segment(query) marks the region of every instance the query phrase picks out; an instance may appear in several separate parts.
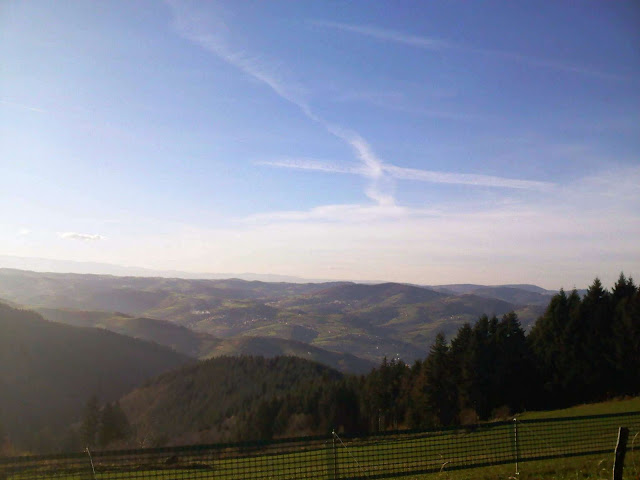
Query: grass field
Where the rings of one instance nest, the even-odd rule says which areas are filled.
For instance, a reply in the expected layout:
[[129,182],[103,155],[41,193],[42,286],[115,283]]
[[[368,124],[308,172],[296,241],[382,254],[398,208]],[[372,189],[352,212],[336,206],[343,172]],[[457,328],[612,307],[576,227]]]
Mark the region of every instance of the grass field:
[[[520,416],[516,427],[514,422],[501,422],[436,432],[418,432],[354,438],[328,438],[257,445],[136,451],[134,455],[95,452],[93,459],[96,470],[95,478],[103,480],[138,479],[176,480],[181,479],[321,479],[374,478],[463,480],[468,479],[610,479],[618,425],[629,426],[631,431],[624,479],[639,479],[640,471],[640,415],[570,419],[587,415],[601,415],[623,411],[640,411],[640,398],[591,405],[585,405],[555,412],[529,412]],[[12,472],[0,458],[0,480],[18,480],[49,478],[63,480],[81,480],[94,478],[87,456],[77,455],[67,458],[25,463],[39,468]],[[519,462],[516,476],[516,458]],[[588,452],[599,452],[584,456]]]

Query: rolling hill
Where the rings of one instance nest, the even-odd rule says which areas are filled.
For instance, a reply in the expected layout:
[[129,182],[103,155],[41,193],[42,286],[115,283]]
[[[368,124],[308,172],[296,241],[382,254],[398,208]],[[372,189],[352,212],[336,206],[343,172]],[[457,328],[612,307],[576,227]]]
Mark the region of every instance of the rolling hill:
[[54,431],[58,440],[71,423],[79,419],[83,408],[89,397],[95,394],[103,401],[113,401],[151,377],[189,362],[190,358],[165,347],[103,330],[68,326],[44,320],[40,315],[32,311],[16,309],[0,302],[0,405],[1,421],[12,442],[24,448],[40,450],[48,450],[57,448],[51,443]]
[[119,402],[129,418],[133,420],[137,438],[136,443],[148,446],[169,443],[175,444],[196,443],[237,439],[237,435],[246,428],[257,428],[250,422],[251,414],[274,398],[300,393],[308,395],[322,383],[341,379],[342,375],[337,371],[310,361],[293,357],[279,357],[272,359],[248,357],[222,357],[208,360],[161,375],[124,396]]
[[195,358],[204,359],[221,356],[258,355],[270,358],[277,356],[294,356],[321,363],[345,373],[362,374],[367,373],[377,364],[347,353],[332,352],[300,341],[274,337],[259,337],[245,336],[226,338],[218,338],[206,333],[198,332],[164,320],[136,317],[120,313],[80,311],[68,309],[37,308],[35,310],[48,320],[75,326],[101,328],[132,337],[149,341],[172,348],[176,351]]
[[[219,346],[218,341],[240,337],[260,337],[305,343],[328,351],[351,354],[377,364],[385,357],[400,357],[408,363],[425,356],[438,331],[451,335],[465,322],[473,323],[480,316],[516,311],[524,327],[528,328],[543,311],[548,299],[546,290],[529,285],[494,286],[468,285],[447,285],[430,288],[396,283],[368,284],[341,282],[318,284],[269,283],[236,279],[216,280],[200,280],[43,273],[6,269],[0,269],[0,297],[35,308],[121,312],[120,317],[100,320],[104,328],[169,345],[178,350],[201,358],[216,350],[231,353],[232,346]],[[154,323],[150,320],[163,320],[183,329],[168,333],[170,325]],[[234,339],[235,345],[251,346],[258,348],[257,339],[243,343]],[[280,351],[295,351],[294,347],[281,345]],[[272,344],[259,347],[265,350],[273,348]]]

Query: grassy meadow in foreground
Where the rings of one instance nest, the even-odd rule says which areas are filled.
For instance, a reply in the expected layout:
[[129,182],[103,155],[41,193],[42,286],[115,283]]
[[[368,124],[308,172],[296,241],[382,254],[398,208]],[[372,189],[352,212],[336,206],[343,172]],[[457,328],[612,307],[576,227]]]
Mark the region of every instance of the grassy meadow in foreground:
[[[618,423],[628,425],[631,429],[624,479],[637,479],[640,474],[640,415],[592,420],[521,423],[519,429],[519,455],[518,474],[513,459],[513,426],[509,423],[482,426],[472,429],[359,439],[347,439],[337,442],[335,452],[332,442],[322,440],[303,445],[292,444],[287,447],[270,446],[275,450],[239,451],[226,458],[224,452],[208,450],[187,453],[173,469],[163,463],[165,458],[140,458],[140,464],[109,471],[109,457],[94,456],[97,472],[95,478],[103,480],[138,479],[275,479],[326,478],[352,478],[377,478],[458,480],[487,479],[606,479],[611,477]],[[640,397],[546,412],[530,412],[519,417],[527,420],[640,411]],[[8,476],[12,480],[32,478],[53,478],[64,480],[92,478],[91,471],[55,475],[47,474],[42,477]],[[600,449],[606,453],[538,461],[521,461],[527,458],[571,452],[575,454]],[[501,465],[464,469],[466,465],[501,462]]]

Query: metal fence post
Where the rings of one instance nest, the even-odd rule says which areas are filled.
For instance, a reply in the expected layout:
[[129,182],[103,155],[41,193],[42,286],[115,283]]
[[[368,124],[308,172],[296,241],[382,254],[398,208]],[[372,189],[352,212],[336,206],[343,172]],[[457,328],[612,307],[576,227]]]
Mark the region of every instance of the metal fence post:
[[613,471],[613,480],[622,480],[623,474],[624,462],[626,451],[627,442],[629,433],[629,429],[624,427],[620,427],[618,432],[618,436],[617,443],[615,451],[615,457]]
[[518,421],[516,417],[513,418],[514,432],[514,445],[515,467],[515,475],[519,475],[519,465],[518,467],[519,459],[519,455],[518,432]]

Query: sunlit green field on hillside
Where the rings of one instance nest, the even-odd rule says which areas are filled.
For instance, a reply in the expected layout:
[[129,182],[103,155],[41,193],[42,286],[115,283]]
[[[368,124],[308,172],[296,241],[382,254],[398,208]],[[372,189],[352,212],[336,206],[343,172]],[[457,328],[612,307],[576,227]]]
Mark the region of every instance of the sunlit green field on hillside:
[[628,412],[635,412],[640,411],[640,397],[618,399],[597,403],[580,405],[564,409],[549,411],[526,412],[516,416],[520,419],[557,418],[565,417],[610,414]]
[[[640,416],[607,417],[603,419],[545,422],[529,422],[529,420],[640,411],[640,398],[582,406],[551,412],[529,412],[519,416],[517,444],[513,422],[494,423],[471,428],[405,435],[378,436],[361,439],[318,440],[308,444],[271,445],[261,449],[224,451],[207,449],[182,452],[170,464],[166,462],[171,453],[148,456],[142,451],[139,459],[94,455],[95,478],[87,459],[74,459],[75,466],[67,465],[56,473],[52,462],[37,470],[4,476],[0,465],[0,478],[14,480],[41,478],[68,480],[98,479],[102,480],[147,479],[177,480],[182,479],[307,479],[385,478],[462,480],[469,479],[610,479],[618,425],[628,426],[631,430],[624,479],[637,479],[640,473]],[[564,454],[574,455],[564,458],[525,461],[538,457],[546,457]],[[583,456],[587,451],[602,450],[598,454]]]

